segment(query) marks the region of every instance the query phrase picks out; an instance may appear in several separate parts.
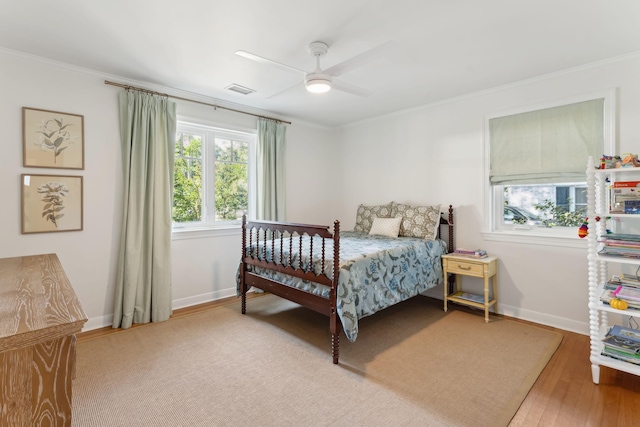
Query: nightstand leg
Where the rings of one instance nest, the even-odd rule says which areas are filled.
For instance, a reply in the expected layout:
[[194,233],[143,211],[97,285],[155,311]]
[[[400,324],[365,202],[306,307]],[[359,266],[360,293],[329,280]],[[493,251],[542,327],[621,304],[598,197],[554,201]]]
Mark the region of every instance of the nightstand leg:
[[446,270],[446,269],[443,271],[444,275],[444,287],[443,285],[444,291],[444,312],[447,312],[448,306],[447,308],[448,299],[447,301],[448,294],[448,290],[449,286],[448,281],[448,274]]
[[497,271],[492,278],[493,293],[494,305],[494,314],[498,314],[498,304],[497,299],[498,301],[497,294]]
[[489,305],[488,307],[489,299],[489,279],[485,273],[484,278],[484,300],[485,318],[485,322],[488,323],[489,321]]

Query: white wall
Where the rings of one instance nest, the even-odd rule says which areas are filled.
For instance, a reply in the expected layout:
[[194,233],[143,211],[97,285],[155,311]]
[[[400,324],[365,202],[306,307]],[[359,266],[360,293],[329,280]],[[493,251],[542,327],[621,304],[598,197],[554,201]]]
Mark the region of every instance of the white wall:
[[[113,309],[118,242],[120,237],[122,181],[121,158],[117,96],[121,89],[103,84],[105,79],[120,81],[117,77],[104,75],[0,49],[0,113],[4,133],[1,141],[0,176],[0,258],[47,253],[57,253],[89,319],[84,329],[90,329],[110,325]],[[173,290],[174,308],[235,294],[235,271],[240,254],[239,232],[226,235],[191,239],[173,240]],[[289,219],[299,221],[315,221],[330,224],[333,219],[330,214],[341,201],[331,195],[331,188],[337,186],[339,175],[330,176],[321,171],[320,166],[304,167],[295,161],[304,154],[329,164],[332,159],[327,146],[332,144],[331,131],[294,122],[287,130],[287,198],[289,202],[287,213]],[[79,175],[84,177],[84,231],[21,235],[20,230],[20,177],[21,173]],[[22,167],[22,125],[21,110],[23,106],[83,115],[85,128],[85,170],[26,168]],[[256,121],[254,117],[181,101],[178,105],[178,115],[243,129],[256,129]]]
[[[101,76],[59,66],[29,58],[0,53],[0,115],[4,132],[1,142],[2,152],[0,159],[0,198],[2,205],[0,212],[0,257],[11,257],[56,252],[82,304],[89,317],[100,317],[113,312],[113,288],[120,216],[121,202],[118,196],[121,185],[117,93],[114,88],[105,86]],[[21,235],[20,178],[21,173],[64,175],[79,175],[84,177],[84,231],[79,231]],[[85,170],[24,168],[22,156],[22,110],[24,106],[83,115],[85,144]]]
[[[337,208],[341,198],[331,196],[331,187],[337,187],[339,175],[328,175],[322,167],[331,161],[331,143],[329,130],[298,123],[293,123],[287,126],[286,135],[287,221],[302,222],[330,225],[333,221],[329,214]],[[236,295],[235,276],[241,252],[240,233],[239,229],[210,237],[185,238],[174,235],[172,245],[172,258],[174,309],[212,300]],[[255,117],[219,110],[215,112],[209,107],[187,102],[178,102],[179,118],[183,120],[195,119],[200,123],[226,126],[240,130],[251,130],[257,127]],[[318,161],[312,165],[297,161],[306,156]]]
[[[490,241],[483,240],[483,144],[484,117],[492,113],[617,87],[619,126],[619,153],[640,151],[640,56],[636,55],[609,62],[569,71],[505,87],[350,125],[341,130],[340,136],[344,191],[341,216],[351,219],[359,203],[379,203],[391,201],[433,204],[453,204],[456,210],[456,242],[458,246],[484,248],[499,257],[499,312],[587,334],[588,330],[586,242],[580,241],[577,248]],[[464,278],[462,287],[477,291],[481,284],[477,279]],[[442,298],[442,288],[430,291],[430,295]]]
[[[489,241],[483,240],[483,136],[484,116],[495,112],[611,88],[618,88],[619,152],[640,152],[640,56],[631,57],[420,108],[332,130],[296,123],[287,128],[287,220],[298,222],[330,224],[336,219],[341,220],[343,230],[353,229],[357,204],[391,202],[453,204],[456,209],[457,245],[482,247],[499,256],[499,311],[511,315],[580,332],[588,332],[586,249]],[[121,209],[121,159],[117,104],[118,88],[104,85],[104,75],[0,50],[0,115],[4,118],[0,162],[0,201],[0,258],[53,252],[58,254],[88,316],[87,329],[109,325],[111,320]],[[238,234],[173,240],[173,284],[174,308],[235,294],[235,273],[240,251]],[[84,177],[84,231],[20,235],[20,177],[22,173],[80,175]],[[24,106],[85,115],[85,171],[22,168],[21,110]],[[178,115],[241,128],[255,128],[255,118],[179,101]],[[470,290],[480,285],[467,277],[462,284]],[[441,298],[442,288],[429,293]],[[301,161],[312,157],[313,165]]]

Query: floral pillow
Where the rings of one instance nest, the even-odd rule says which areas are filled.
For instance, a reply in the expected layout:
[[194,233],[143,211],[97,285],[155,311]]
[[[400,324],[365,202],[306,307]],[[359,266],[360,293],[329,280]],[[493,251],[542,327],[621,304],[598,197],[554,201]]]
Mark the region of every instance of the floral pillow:
[[440,206],[414,206],[402,204],[395,204],[393,207],[393,217],[402,217],[399,235],[405,237],[417,237],[429,240],[433,240],[436,238],[438,229],[440,222]]
[[357,210],[356,223],[353,231],[368,233],[372,226],[374,219],[378,217],[383,218],[390,218],[392,211],[392,203],[389,204],[372,206],[360,205]]

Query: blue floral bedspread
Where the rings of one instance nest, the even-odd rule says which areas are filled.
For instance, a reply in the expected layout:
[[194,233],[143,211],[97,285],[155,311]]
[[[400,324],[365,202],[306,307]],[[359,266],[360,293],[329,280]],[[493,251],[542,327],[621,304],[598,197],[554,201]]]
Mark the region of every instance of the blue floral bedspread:
[[[358,333],[358,320],[416,295],[443,283],[441,256],[446,252],[446,245],[444,241],[405,237],[394,238],[347,231],[340,234],[340,267],[337,310],[347,337],[350,341],[355,341]],[[275,281],[329,298],[330,291],[329,287],[273,271],[254,267],[254,272]],[[325,272],[331,279],[333,268],[333,242],[327,239],[325,250]],[[318,274],[321,269],[320,237],[314,236],[313,269]],[[299,260],[296,248],[300,237],[295,237],[292,264],[298,266]],[[283,257],[286,265],[289,258],[288,239],[284,239]],[[302,265],[305,270],[309,267],[309,256],[303,256]],[[308,248],[308,236],[303,236],[303,248]],[[271,259],[271,247],[267,244],[267,258]],[[276,259],[279,259],[279,248],[275,248]]]

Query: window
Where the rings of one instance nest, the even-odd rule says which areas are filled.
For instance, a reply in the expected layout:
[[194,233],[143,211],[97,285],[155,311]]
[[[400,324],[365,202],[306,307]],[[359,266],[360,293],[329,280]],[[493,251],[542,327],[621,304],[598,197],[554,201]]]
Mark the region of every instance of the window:
[[613,90],[592,95],[494,115],[487,118],[485,142],[487,155],[485,165],[489,198],[487,206],[487,228],[492,232],[553,236],[577,236],[577,229],[582,223],[586,215],[586,166],[589,155],[598,160],[603,154],[613,153],[613,104]]
[[255,134],[181,122],[178,122],[177,128],[175,160],[175,178],[172,213],[174,228],[212,228],[239,223],[243,214],[248,214],[252,208],[249,195],[254,187],[250,171],[254,161],[255,141]]

